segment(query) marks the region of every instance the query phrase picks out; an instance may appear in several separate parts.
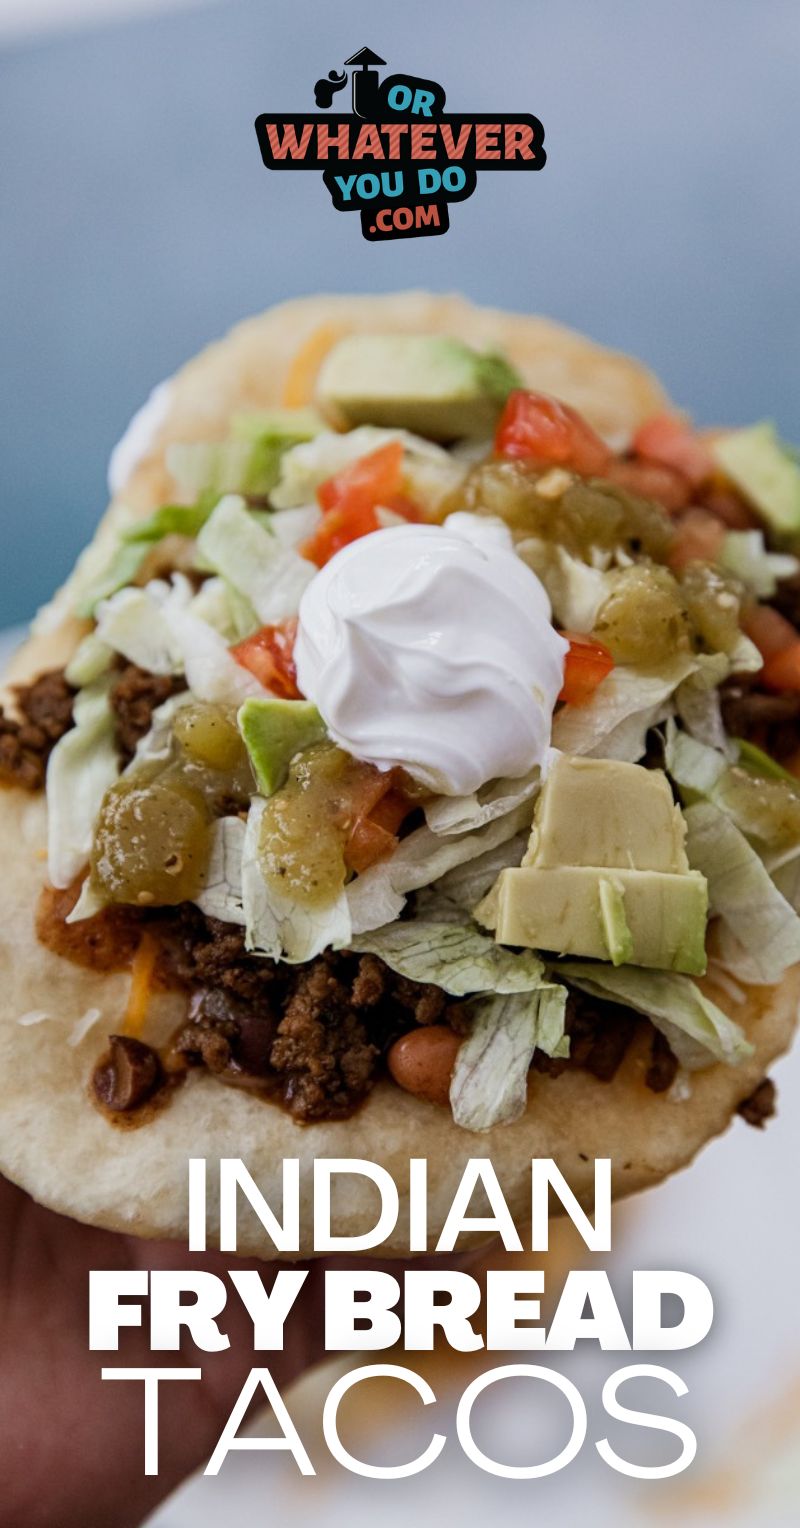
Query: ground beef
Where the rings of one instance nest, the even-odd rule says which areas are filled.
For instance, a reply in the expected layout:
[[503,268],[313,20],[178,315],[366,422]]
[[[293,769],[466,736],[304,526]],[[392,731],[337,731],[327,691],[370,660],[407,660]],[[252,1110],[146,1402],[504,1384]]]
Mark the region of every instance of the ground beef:
[[757,1128],[763,1128],[767,1120],[775,1115],[776,1109],[776,1086],[769,1078],[765,1078],[748,1098],[744,1100],[739,1104],[737,1112],[744,1118],[747,1123]]
[[360,957],[352,992],[352,1002],[358,1008],[373,1008],[380,1002],[387,999],[408,1011],[417,1024],[431,1024],[440,1021],[448,1004],[447,994],[433,984],[416,982],[396,974],[377,956],[368,954]]
[[189,1021],[175,1038],[174,1049],[192,1063],[202,1065],[212,1072],[236,1081],[268,1078],[271,1074],[270,1054],[278,1022],[270,1005],[264,1000],[258,1005],[242,1003],[223,988],[213,989],[201,989],[193,994],[189,1010]]
[[21,718],[17,720],[6,716],[0,706],[0,781],[21,786],[33,791],[44,787],[47,761],[54,745],[72,727],[74,690],[66,681],[63,668],[44,673],[30,685],[17,686],[14,691]]
[[110,702],[114,715],[116,741],[123,764],[127,764],[133,756],[137,744],[151,728],[153,711],[172,696],[186,689],[185,680],[181,677],[154,675],[131,663],[123,663],[110,692]]
[[776,591],[768,602],[789,620],[800,631],[800,574],[796,574],[792,578],[781,580],[777,585]]
[[577,1067],[588,1071],[599,1080],[607,1082],[613,1079],[624,1057],[640,1021],[630,1009],[592,997],[576,989],[569,989],[565,1021],[565,1029],[570,1039],[570,1053],[567,1059],[552,1059],[537,1050],[534,1055],[534,1067],[539,1071],[551,1075],[558,1075],[569,1067]]
[[337,975],[335,957],[320,956],[298,975],[294,989],[279,1024],[270,1057],[271,1065],[280,1076],[283,1101],[293,1116],[306,1120],[345,1117],[368,1092],[375,1075],[381,1047],[371,1039],[365,1019],[352,1007],[350,986]]
[[[44,944],[69,958],[103,971],[128,964],[143,929],[157,934],[160,950],[157,972],[159,984],[189,993],[189,1015],[171,1044],[176,1061],[202,1067],[227,1082],[248,1086],[280,1101],[299,1120],[343,1118],[355,1109],[382,1073],[384,1056],[393,1042],[416,1025],[440,1024],[462,1035],[469,1027],[469,1004],[456,1002],[437,987],[398,976],[375,955],[332,951],[296,968],[247,953],[243,928],[208,918],[193,903],[170,909],[116,908],[72,926],[64,923],[77,889],[66,893],[46,892],[40,906],[38,929]],[[613,1079],[637,1030],[649,1023],[624,1007],[569,990],[565,1023],[571,1046],[570,1058],[554,1060],[537,1051],[533,1061],[537,1070],[556,1076],[568,1068],[581,1067],[603,1082]],[[678,1064],[666,1044],[649,1025],[653,1050],[646,1081],[657,1092],[669,1086]]]
[[672,1084],[678,1071],[678,1062],[667,1041],[660,1031],[655,1029],[651,1046],[651,1056],[645,1078],[646,1084],[652,1091],[659,1093],[668,1090]]
[[172,981],[191,990],[190,1018],[174,1042],[179,1053],[230,1081],[259,1084],[279,1098],[294,1116],[301,1119],[336,1118],[350,1114],[372,1085],[387,1046],[415,1020],[428,1023],[434,1008],[442,1014],[448,1001],[440,989],[402,981],[374,956],[324,954],[304,967],[294,968],[246,953],[242,929],[204,916],[189,904],[162,922],[164,972]]
[[792,693],[774,694],[758,688],[756,683],[743,676],[738,676],[721,687],[720,696],[723,722],[729,735],[754,743],[779,761],[789,758],[800,746],[800,694]]

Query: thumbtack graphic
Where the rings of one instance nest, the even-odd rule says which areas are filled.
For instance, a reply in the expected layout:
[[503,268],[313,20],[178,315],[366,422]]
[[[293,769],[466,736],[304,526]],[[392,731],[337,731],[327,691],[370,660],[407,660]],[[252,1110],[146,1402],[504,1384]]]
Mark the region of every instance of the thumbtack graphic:
[[314,87],[315,104],[318,108],[329,109],[334,95],[344,88],[347,82],[347,69],[352,67],[352,106],[355,115],[368,119],[374,115],[379,77],[376,66],[384,65],[386,61],[381,58],[371,49],[364,47],[345,61],[342,71],[330,70],[327,77],[318,79]]
[[376,103],[379,76],[375,66],[384,65],[386,61],[381,58],[369,48],[364,47],[344,62],[346,67],[352,67],[352,101],[354,114],[367,119],[373,114]]
[[345,87],[348,79],[347,73],[345,69],[340,74],[335,70],[330,70],[326,78],[321,78],[316,81],[314,88],[315,103],[318,108],[327,109],[332,105],[333,95]]

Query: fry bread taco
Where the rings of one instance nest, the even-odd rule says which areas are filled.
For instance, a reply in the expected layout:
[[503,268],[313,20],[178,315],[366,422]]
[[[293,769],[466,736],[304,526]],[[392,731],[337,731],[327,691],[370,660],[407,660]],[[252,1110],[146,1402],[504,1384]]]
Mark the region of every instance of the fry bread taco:
[[[799,469],[768,425],[701,435],[675,410],[646,368],[543,319],[476,308],[459,298],[411,294],[295,300],[244,323],[157,389],[111,458],[112,502],[95,538],[11,665],[0,723],[0,840],[3,844],[0,1048],[0,1169],[48,1206],[91,1223],[148,1236],[186,1235],[188,1158],[241,1157],[271,1203],[278,1199],[282,1158],[299,1157],[305,1204],[301,1253],[313,1253],[308,1205],[315,1157],[367,1158],[388,1168],[402,1189],[412,1156],[430,1159],[429,1222],[435,1236],[468,1158],[491,1156],[512,1213],[525,1220],[531,1157],[554,1157],[579,1199],[593,1195],[594,1157],[610,1156],[617,1195],[644,1188],[681,1167],[740,1110],[757,1124],[772,1108],[767,1068],[790,1043],[800,994],[800,658]],[[337,1232],[354,1235],[374,1221],[372,1189],[354,1179],[337,1202]],[[242,1220],[241,1252],[264,1248],[250,1219]],[[404,1215],[386,1250],[408,1249]]]

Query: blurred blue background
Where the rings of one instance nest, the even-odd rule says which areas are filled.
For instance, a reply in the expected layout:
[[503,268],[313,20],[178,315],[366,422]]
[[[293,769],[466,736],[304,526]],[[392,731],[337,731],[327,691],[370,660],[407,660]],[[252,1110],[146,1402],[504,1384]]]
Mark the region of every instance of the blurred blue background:
[[[773,416],[788,436],[798,435],[800,202],[796,166],[800,7],[794,0],[479,0],[275,5],[259,0],[234,0],[7,40],[0,51],[0,297],[3,391],[0,461],[6,568],[0,592],[0,625],[25,619],[64,574],[104,506],[107,454],[152,384],[237,318],[288,295],[325,289],[458,288],[477,299],[546,312],[645,358],[660,371],[675,397],[705,422]],[[375,245],[362,240],[357,220],[335,213],[317,175],[268,175],[262,166],[252,125],[258,111],[311,109],[313,82],[366,42],[397,68],[441,79],[453,110],[532,109],[544,122],[549,164],[537,177],[485,176],[471,201],[455,207],[446,237]]]

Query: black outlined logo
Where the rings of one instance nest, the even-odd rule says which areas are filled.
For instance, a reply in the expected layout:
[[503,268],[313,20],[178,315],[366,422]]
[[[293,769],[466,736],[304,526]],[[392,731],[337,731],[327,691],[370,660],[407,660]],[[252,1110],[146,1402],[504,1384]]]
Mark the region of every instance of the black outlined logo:
[[[454,114],[445,112],[445,90],[438,82],[405,74],[379,75],[385,60],[365,46],[314,83],[314,98],[319,113],[273,115],[262,112],[254,125],[265,166],[272,170],[319,170],[337,211],[359,211],[363,236],[372,241],[442,234],[449,228],[449,205],[472,196],[479,172],[498,170],[540,170],[546,161],[543,124],[529,113]],[[351,111],[327,115],[335,97],[350,85]]]

